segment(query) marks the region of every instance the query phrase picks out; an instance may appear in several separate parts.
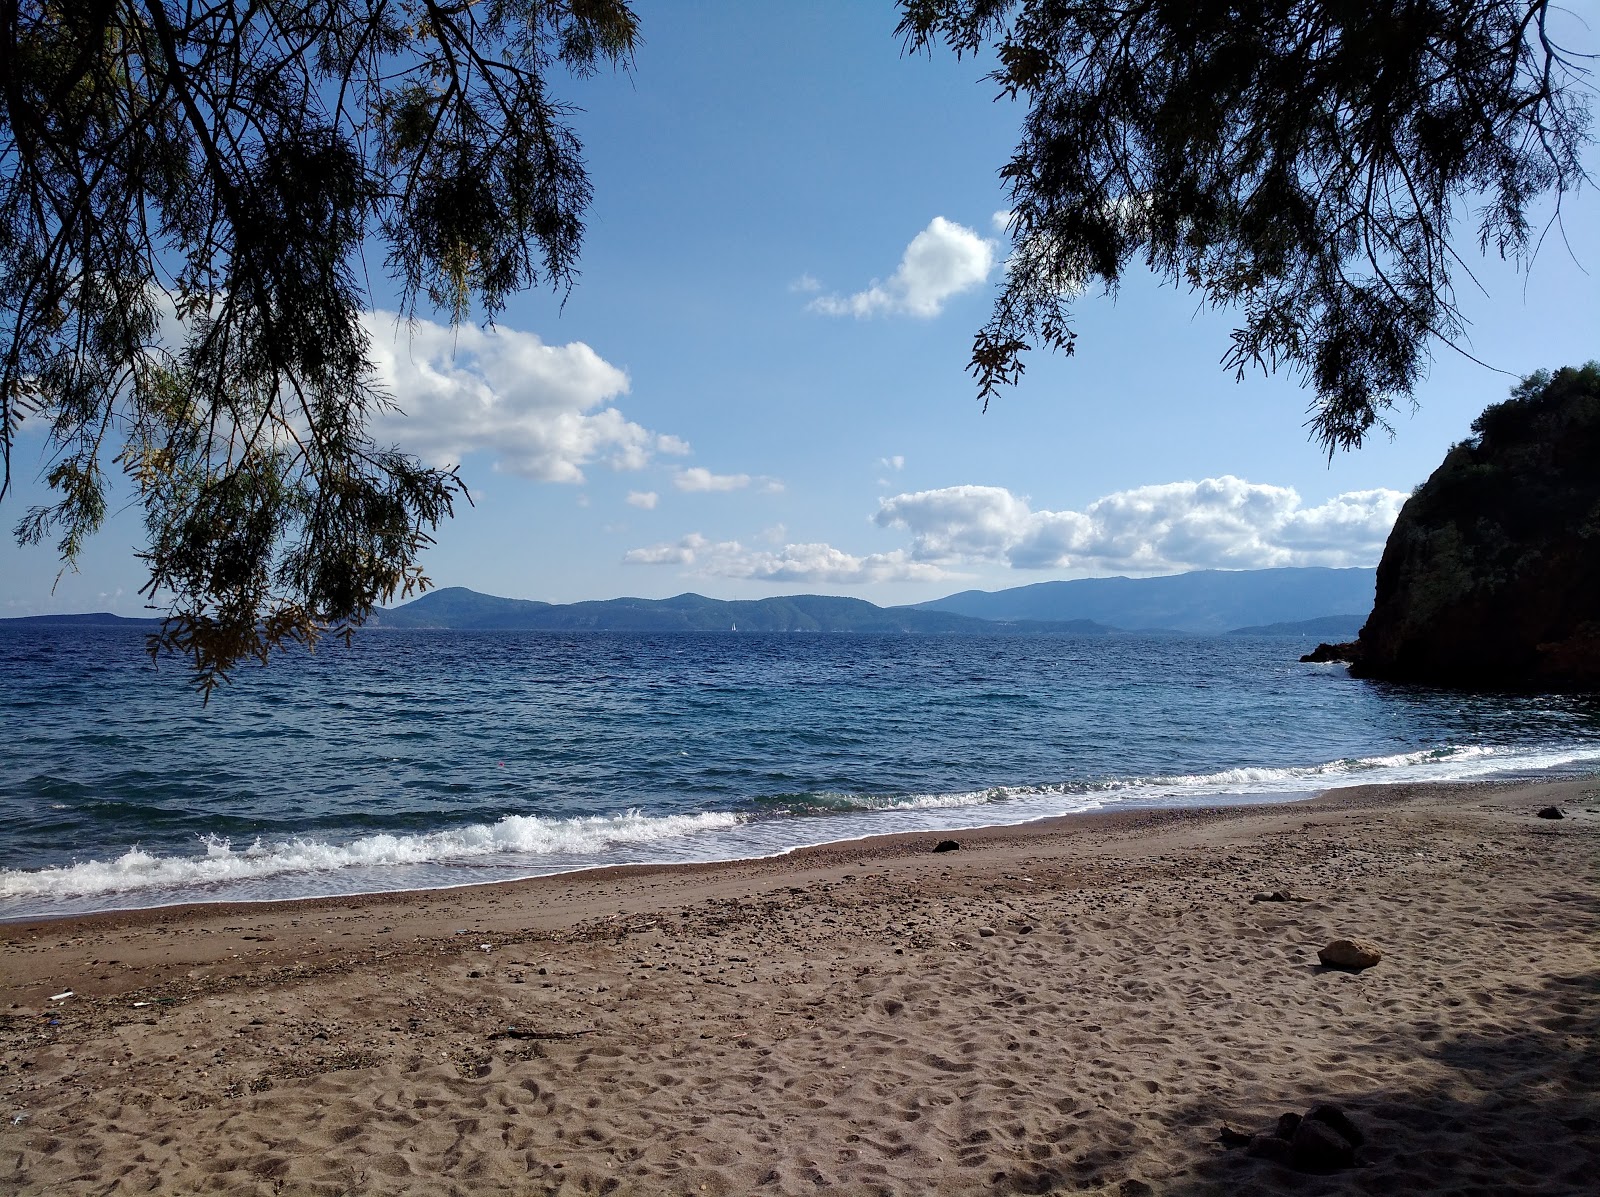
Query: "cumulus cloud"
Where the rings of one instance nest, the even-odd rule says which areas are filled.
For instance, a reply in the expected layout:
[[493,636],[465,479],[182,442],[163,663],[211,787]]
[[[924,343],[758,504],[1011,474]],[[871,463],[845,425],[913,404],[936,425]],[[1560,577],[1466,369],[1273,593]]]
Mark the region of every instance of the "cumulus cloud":
[[698,533],[691,533],[677,541],[633,549],[624,554],[624,563],[677,566],[699,575],[786,583],[847,585],[896,581],[935,581],[953,576],[940,566],[911,560],[903,551],[857,556],[822,543],[787,544],[773,550],[748,547],[735,540],[714,542]]
[[655,492],[647,491],[643,492],[637,491],[630,491],[625,499],[629,505],[646,510],[654,509],[658,505],[659,495]]
[[997,243],[966,227],[941,217],[936,217],[909,244],[895,273],[885,282],[874,280],[866,289],[849,295],[818,295],[809,305],[810,309],[827,315],[867,317],[897,313],[929,319],[940,314],[948,298],[984,284],[996,262]]
[[689,467],[678,472],[674,478],[674,484],[679,490],[687,492],[719,492],[743,489],[749,486],[753,478],[747,474],[715,474],[703,467]]
[[582,342],[551,346],[534,334],[505,328],[487,331],[468,324],[455,329],[426,320],[397,324],[394,313],[379,311],[364,316],[378,383],[397,403],[401,411],[381,413],[372,424],[378,441],[391,441],[435,465],[457,464],[470,452],[492,453],[497,468],[538,480],[571,483],[584,481],[583,467],[598,461],[618,469],[641,469],[655,453],[684,453],[689,447],[677,437],[659,435],[627,419],[611,402],[629,391],[629,377]]
[[821,282],[808,273],[804,273],[789,284],[790,292],[811,294],[821,290]]
[[968,562],[1001,563],[1020,569],[1067,569],[1151,574],[1201,568],[1246,568],[1371,565],[1376,561],[1406,495],[1387,488],[1350,492],[1308,508],[1293,488],[1256,484],[1231,476],[1141,487],[1106,495],[1079,512],[1038,510],[1005,488],[967,485],[903,494],[882,500],[873,520],[880,526],[905,530],[912,536],[911,559],[941,565]]
[[678,470],[673,479],[674,485],[678,490],[686,492],[725,492],[745,489],[754,485],[763,493],[781,493],[786,487],[781,480],[765,476],[753,476],[745,473],[727,474],[716,474],[703,467],[690,467]]

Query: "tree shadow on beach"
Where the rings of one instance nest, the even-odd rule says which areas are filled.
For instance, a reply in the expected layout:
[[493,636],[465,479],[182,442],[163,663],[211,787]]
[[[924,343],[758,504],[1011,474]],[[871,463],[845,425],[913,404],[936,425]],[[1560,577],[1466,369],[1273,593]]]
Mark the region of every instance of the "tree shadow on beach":
[[[1210,1118],[1214,1155],[1186,1173],[1154,1182],[1150,1191],[1182,1197],[1253,1197],[1270,1194],[1449,1194],[1453,1197],[1496,1197],[1509,1192],[1560,1194],[1594,1192],[1600,1170],[1600,975],[1598,970],[1506,988],[1520,1019],[1504,1033],[1444,1034],[1432,1043],[1419,1043],[1419,1064],[1426,1065],[1432,1083],[1362,1092],[1319,1092],[1312,1076],[1278,1104],[1264,1108],[1230,1108],[1225,1100],[1178,1110],[1169,1124],[1174,1135],[1191,1135]],[[1367,1136],[1356,1167],[1326,1176],[1298,1172],[1222,1145],[1220,1108],[1233,1130],[1253,1133],[1270,1129],[1281,1113],[1305,1111],[1307,1095],[1342,1106]],[[1063,1176],[1056,1191],[1072,1191],[1071,1178]]]

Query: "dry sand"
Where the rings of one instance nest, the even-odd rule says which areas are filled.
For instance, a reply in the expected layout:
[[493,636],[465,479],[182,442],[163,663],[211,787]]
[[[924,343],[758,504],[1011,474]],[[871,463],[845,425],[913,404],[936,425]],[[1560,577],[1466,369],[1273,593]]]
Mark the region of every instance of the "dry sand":
[[[1285,806],[1090,816],[962,835],[960,852],[932,855],[933,836],[881,838],[723,866],[620,870],[465,890],[305,903],[197,907],[0,927],[0,1192],[29,1194],[742,1193],[1596,1193],[1600,1177],[1600,779],[1556,785],[1352,789]],[[1223,1124],[1251,1132],[1321,1099],[1341,1103],[1370,1137],[1357,1168],[1327,1176],[1304,1175],[1221,1144]],[[1320,968],[1316,949],[1342,934],[1375,940],[1385,959],[1359,975]],[[1307,901],[1251,902],[1255,893],[1281,888]],[[1546,803],[1560,803],[1567,820],[1536,819]]]

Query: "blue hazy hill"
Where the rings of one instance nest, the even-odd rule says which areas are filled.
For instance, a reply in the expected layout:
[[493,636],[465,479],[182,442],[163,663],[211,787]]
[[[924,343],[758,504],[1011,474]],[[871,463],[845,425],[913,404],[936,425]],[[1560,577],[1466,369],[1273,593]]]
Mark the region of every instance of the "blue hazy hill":
[[1055,621],[990,621],[949,613],[903,607],[883,608],[861,599],[831,596],[803,595],[754,600],[724,601],[689,593],[662,600],[627,598],[560,604],[501,598],[455,587],[433,591],[400,607],[375,613],[371,624],[383,628],[496,630],[686,632],[730,631],[757,632],[889,632],[921,634],[1106,635],[1117,630],[1089,620]]
[[140,627],[156,628],[162,621],[157,617],[125,617],[106,612],[96,613],[60,614],[8,617],[0,620],[0,625],[15,627],[72,627],[85,628]]
[[991,620],[1094,620],[1128,630],[1160,629],[1217,635],[1241,627],[1305,621],[1345,612],[1367,612],[1373,608],[1376,570],[1369,568],[1298,567],[1243,571],[1207,570],[1159,577],[1132,579],[1123,577],[1044,582],[992,592],[968,591],[917,605],[913,609],[944,612]]
[[1245,627],[1232,629],[1229,634],[1243,636],[1269,636],[1294,637],[1317,641],[1342,642],[1354,640],[1366,619],[1367,615],[1345,614],[1328,616],[1314,619]]

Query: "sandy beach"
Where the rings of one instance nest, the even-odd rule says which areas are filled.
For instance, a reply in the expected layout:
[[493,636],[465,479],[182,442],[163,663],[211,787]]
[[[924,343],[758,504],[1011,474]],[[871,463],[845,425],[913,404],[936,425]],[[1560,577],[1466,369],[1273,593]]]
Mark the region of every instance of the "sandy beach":
[[[294,903],[189,907],[0,927],[0,1191],[11,1193],[447,1194],[1408,1193],[1593,1193],[1600,1161],[1600,777],[1574,783],[1350,788],[1289,805],[1091,815],[959,835],[960,851],[933,853],[936,836],[884,837],[726,865],[625,869],[450,891]],[[1253,1133],[1321,1101],[1339,1104],[1367,1136],[1354,1167],[1320,1176],[1250,1156],[1222,1131]],[[1371,940],[1384,958],[1360,973],[1321,967],[1317,949],[1341,935]]]

